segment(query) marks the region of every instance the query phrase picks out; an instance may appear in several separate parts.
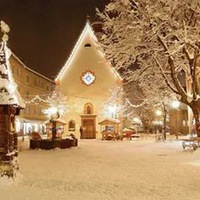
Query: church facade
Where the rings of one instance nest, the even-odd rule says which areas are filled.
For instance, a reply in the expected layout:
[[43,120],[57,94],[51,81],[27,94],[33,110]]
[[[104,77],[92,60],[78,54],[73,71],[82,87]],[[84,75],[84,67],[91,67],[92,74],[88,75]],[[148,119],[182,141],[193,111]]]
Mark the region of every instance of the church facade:
[[[85,139],[89,139],[101,137],[100,130],[98,123],[107,117],[111,117],[110,113],[106,113],[105,108],[105,102],[107,98],[111,95],[110,89],[116,86],[122,86],[123,82],[120,76],[114,69],[106,58],[104,53],[93,30],[92,26],[89,21],[87,21],[84,28],[77,41],[71,53],[66,62],[60,71],[55,80],[58,88],[67,98],[67,102],[68,106],[67,113],[63,117],[67,124],[65,128],[65,133],[72,133],[79,137],[80,137],[80,126],[82,130],[82,134],[81,138]],[[118,115],[115,113],[115,117]]]

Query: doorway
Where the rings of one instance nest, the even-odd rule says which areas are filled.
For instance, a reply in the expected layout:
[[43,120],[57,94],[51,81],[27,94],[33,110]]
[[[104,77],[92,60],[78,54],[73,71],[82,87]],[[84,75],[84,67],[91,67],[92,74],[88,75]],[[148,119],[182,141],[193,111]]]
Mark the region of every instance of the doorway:
[[81,139],[95,139],[96,137],[96,115],[81,115],[81,125],[83,129],[83,133],[82,134]]

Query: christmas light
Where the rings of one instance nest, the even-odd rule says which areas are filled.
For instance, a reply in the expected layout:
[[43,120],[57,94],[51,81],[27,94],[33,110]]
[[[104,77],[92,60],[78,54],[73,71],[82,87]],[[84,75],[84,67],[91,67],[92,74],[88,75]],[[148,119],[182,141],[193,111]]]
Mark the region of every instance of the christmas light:
[[180,102],[176,100],[174,100],[174,102],[173,100],[171,104],[173,108],[178,108],[180,106]]
[[163,113],[159,110],[157,110],[156,113],[156,115],[161,116],[162,114]]

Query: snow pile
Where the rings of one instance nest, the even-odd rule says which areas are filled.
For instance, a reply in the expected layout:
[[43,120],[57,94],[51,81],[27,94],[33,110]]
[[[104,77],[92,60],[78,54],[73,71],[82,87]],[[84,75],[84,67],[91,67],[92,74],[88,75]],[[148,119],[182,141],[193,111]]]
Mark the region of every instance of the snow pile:
[[43,200],[55,199],[62,200],[82,200],[84,199],[91,200],[166,200],[170,199],[177,200],[190,200],[199,199],[200,163],[200,150],[194,151],[191,150],[183,151],[180,141],[156,142],[147,138],[142,138],[132,141],[112,141],[90,140],[81,140],[77,148],[66,149],[56,151],[34,150],[23,149],[19,154],[20,172],[24,177],[18,184],[4,185],[0,184],[0,189],[1,199],[14,200],[18,200],[25,199],[34,200],[38,199]]
[[13,178],[10,178],[7,176],[0,177],[0,189],[1,187],[17,185],[22,181],[23,177],[23,175],[18,172],[15,176],[14,180]]

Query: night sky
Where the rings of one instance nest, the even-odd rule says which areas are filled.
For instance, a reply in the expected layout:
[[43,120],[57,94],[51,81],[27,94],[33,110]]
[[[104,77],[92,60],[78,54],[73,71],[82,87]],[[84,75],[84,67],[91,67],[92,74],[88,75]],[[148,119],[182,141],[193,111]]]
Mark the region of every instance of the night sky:
[[6,22],[10,27],[8,46],[26,65],[28,67],[52,79],[54,79],[68,57],[85,24],[87,14],[90,15],[90,20],[95,21],[95,7],[103,10],[106,4],[108,4],[109,0],[0,0],[0,19]]

